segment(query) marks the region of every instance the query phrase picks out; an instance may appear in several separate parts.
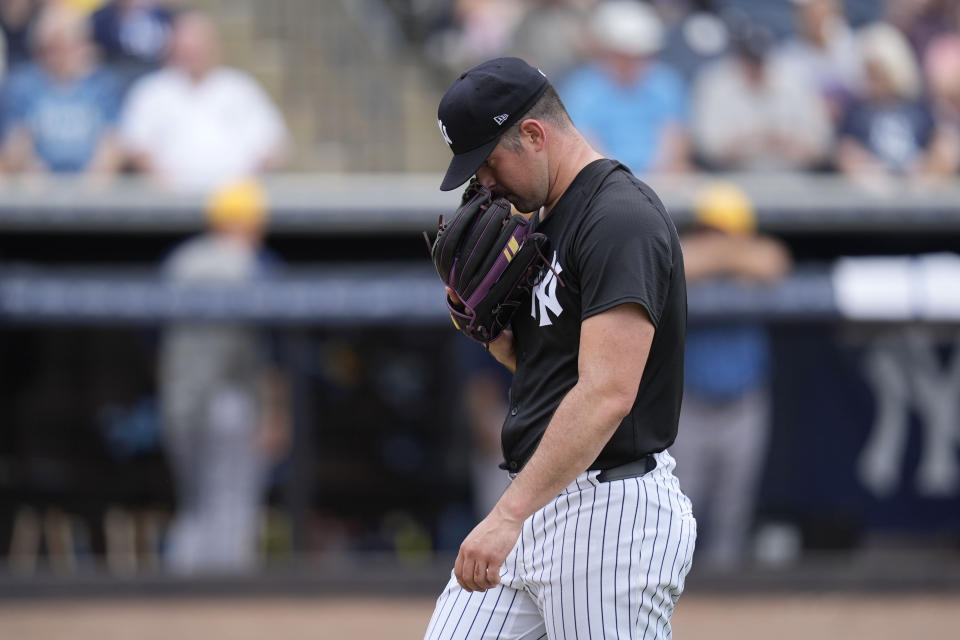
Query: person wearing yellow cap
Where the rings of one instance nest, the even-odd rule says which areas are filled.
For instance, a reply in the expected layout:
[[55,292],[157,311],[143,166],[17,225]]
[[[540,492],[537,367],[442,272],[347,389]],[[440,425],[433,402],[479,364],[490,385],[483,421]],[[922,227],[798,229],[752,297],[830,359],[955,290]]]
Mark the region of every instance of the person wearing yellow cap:
[[[289,432],[285,382],[262,331],[243,324],[184,321],[168,327],[163,338],[158,376],[165,448],[176,482],[178,509],[169,532],[167,566],[171,571],[183,574],[239,572],[255,569],[261,504],[270,463],[286,451]],[[206,216],[210,229],[177,247],[163,265],[165,277],[174,286],[232,287],[268,276],[271,262],[262,245],[268,206],[263,189],[254,181],[239,181],[215,190],[206,203]]]
[[[760,323],[704,323],[691,315],[686,342],[684,395],[677,440],[670,449],[677,461],[677,474],[686,493],[691,497],[697,521],[701,523],[698,560],[715,569],[733,569],[744,560],[761,468],[765,457],[769,424],[769,397],[768,388],[769,351],[767,331]],[[775,282],[786,275],[792,262],[785,246],[773,237],[757,234],[755,210],[746,192],[731,182],[712,182],[699,191],[694,198],[695,225],[681,237],[687,281],[694,285],[709,280],[733,279],[758,286]]]
[[267,204],[265,194],[259,183],[251,178],[231,183],[214,191],[210,196],[206,204],[206,217],[211,229],[225,238],[256,245],[261,242],[267,218]]

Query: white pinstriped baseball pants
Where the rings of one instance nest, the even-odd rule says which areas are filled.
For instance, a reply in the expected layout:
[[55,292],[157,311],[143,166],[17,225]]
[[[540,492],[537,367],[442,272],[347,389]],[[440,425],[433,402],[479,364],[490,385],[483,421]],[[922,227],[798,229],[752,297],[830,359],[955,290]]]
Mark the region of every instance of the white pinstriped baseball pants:
[[691,566],[697,526],[687,497],[682,493],[673,471],[675,462],[668,452],[656,454],[657,468],[642,477],[599,483],[596,471],[583,473],[559,495],[525,521],[520,538],[501,569],[501,584],[484,592],[466,593],[452,576],[437,602],[424,640],[489,640],[656,639],[671,639],[670,618]]

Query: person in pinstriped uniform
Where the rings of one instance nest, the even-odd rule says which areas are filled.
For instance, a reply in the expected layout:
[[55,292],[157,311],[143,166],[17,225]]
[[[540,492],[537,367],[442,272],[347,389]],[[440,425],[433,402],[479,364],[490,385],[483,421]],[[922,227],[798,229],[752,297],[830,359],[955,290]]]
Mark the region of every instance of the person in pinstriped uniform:
[[537,69],[515,57],[485,61],[460,76],[445,94],[438,109],[440,130],[454,155],[440,189],[453,190],[472,177],[523,213],[533,213],[537,231],[550,237],[550,268],[512,319],[510,328],[488,346],[490,353],[513,373],[508,414],[502,428],[503,466],[513,480],[491,511],[462,542],[450,580],[439,597],[424,637],[430,640],[475,639],[671,638],[671,616],[691,566],[697,530],[692,508],[673,473],[675,464],[667,449],[675,439],[682,396],[686,301],[683,258],[676,229],[656,193],[621,164],[598,154],[575,128],[548,79]]

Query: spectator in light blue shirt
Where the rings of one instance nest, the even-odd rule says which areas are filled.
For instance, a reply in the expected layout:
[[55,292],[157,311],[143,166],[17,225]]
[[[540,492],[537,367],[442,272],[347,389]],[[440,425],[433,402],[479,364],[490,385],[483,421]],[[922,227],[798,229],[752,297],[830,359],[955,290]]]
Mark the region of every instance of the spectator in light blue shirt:
[[35,172],[113,174],[119,166],[121,157],[114,133],[119,110],[119,83],[111,73],[94,65],[87,21],[68,6],[52,4],[43,10],[33,33],[37,63],[26,64],[11,75],[3,88],[0,114],[3,124],[2,154],[5,166],[10,170]]
[[575,124],[601,152],[622,162],[637,173],[660,171],[682,171],[689,168],[689,158],[687,90],[680,74],[654,57],[663,44],[663,25],[653,8],[643,3],[614,0],[598,6],[591,19],[590,28],[597,51],[596,61],[575,70],[561,86],[560,94]]

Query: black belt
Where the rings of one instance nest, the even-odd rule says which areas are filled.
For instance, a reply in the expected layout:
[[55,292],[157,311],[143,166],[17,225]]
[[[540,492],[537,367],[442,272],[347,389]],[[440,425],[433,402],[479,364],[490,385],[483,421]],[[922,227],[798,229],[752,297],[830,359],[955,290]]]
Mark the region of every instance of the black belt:
[[652,454],[648,454],[642,458],[625,464],[603,470],[596,478],[598,482],[608,482],[635,477],[640,477],[656,468],[656,460]]

